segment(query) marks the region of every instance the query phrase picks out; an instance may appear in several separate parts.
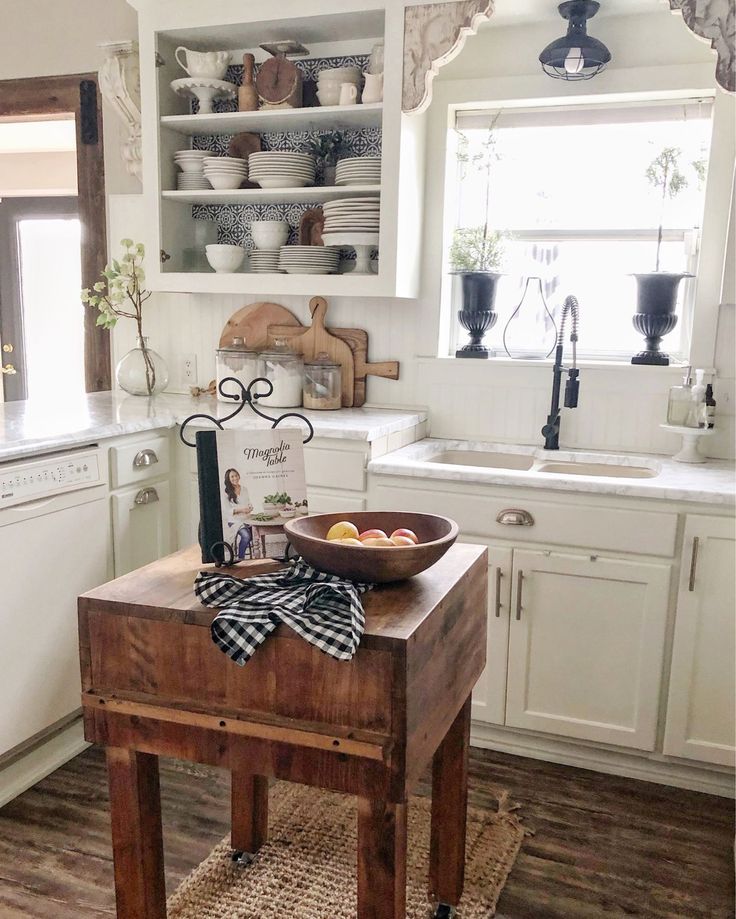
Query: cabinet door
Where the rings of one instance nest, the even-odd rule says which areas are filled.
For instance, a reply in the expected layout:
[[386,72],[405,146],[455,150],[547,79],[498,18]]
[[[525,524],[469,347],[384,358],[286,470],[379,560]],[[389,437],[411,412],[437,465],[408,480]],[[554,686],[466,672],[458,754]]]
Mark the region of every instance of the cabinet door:
[[171,523],[169,483],[165,481],[123,490],[112,495],[113,545],[115,574],[116,578],[164,556],[171,551]]
[[460,542],[488,545],[489,555],[488,580],[488,618],[486,666],[473,691],[472,702],[472,720],[502,725],[504,721],[506,698],[509,618],[511,595],[511,574],[512,550],[487,544],[484,540],[472,537],[460,537]]
[[700,516],[687,516],[675,627],[664,748],[666,754],[717,764],[733,766],[735,761],[735,705],[736,687],[734,658],[736,589],[734,567],[735,534],[733,519]]
[[514,550],[510,631],[506,725],[651,751],[655,744],[671,566],[580,556]]

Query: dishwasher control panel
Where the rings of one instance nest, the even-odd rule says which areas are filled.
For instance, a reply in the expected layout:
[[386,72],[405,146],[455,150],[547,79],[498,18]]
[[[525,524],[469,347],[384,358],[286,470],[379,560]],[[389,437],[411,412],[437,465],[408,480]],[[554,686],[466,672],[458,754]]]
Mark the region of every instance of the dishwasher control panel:
[[0,509],[105,483],[98,450],[44,457],[38,460],[21,462],[10,464],[0,464]]

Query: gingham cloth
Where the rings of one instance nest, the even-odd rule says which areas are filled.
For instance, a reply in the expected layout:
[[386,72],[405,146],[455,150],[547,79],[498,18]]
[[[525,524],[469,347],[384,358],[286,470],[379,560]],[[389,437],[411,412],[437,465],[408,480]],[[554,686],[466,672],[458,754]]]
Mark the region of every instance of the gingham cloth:
[[287,570],[243,579],[214,572],[200,572],[194,583],[195,594],[203,605],[222,609],[212,622],[211,631],[213,641],[240,666],[244,665],[269,635],[282,622],[323,652],[340,660],[350,660],[357,649],[365,627],[364,613],[360,597],[371,585],[356,583],[316,570],[299,558],[292,562]]

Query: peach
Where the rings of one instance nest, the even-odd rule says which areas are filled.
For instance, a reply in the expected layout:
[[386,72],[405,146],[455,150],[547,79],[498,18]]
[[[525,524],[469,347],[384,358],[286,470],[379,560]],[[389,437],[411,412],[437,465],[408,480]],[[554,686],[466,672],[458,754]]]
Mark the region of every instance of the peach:
[[386,533],[379,529],[369,529],[357,535],[361,542],[367,539],[379,538],[386,539],[388,538]]
[[336,544],[355,546],[362,546],[363,544],[358,539],[350,537],[330,540],[330,541]]
[[332,525],[328,531],[326,537],[329,541],[348,538],[358,539],[358,529],[354,524],[348,521],[341,521]]
[[414,532],[408,529],[404,528],[399,528],[392,533],[390,538],[399,537],[405,537],[409,539],[413,544],[418,544],[419,542],[418,538]]
[[368,547],[381,547],[392,548],[396,546],[388,537],[384,536],[382,537],[367,537],[361,540],[361,545]]
[[390,541],[396,546],[401,547],[409,547],[417,544],[412,539],[407,536],[398,534],[394,534],[390,537]]

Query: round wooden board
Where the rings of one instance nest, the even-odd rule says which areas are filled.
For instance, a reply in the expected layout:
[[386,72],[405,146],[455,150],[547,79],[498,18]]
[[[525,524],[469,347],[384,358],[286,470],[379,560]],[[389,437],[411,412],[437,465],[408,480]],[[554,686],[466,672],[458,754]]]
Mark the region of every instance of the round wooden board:
[[240,337],[244,339],[246,346],[249,350],[261,350],[273,345],[273,338],[269,336],[268,327],[274,325],[295,326],[301,328],[301,324],[295,315],[286,308],[276,303],[264,302],[255,302],[243,307],[234,313],[227,322],[221,334],[219,347],[231,346],[233,337]]

